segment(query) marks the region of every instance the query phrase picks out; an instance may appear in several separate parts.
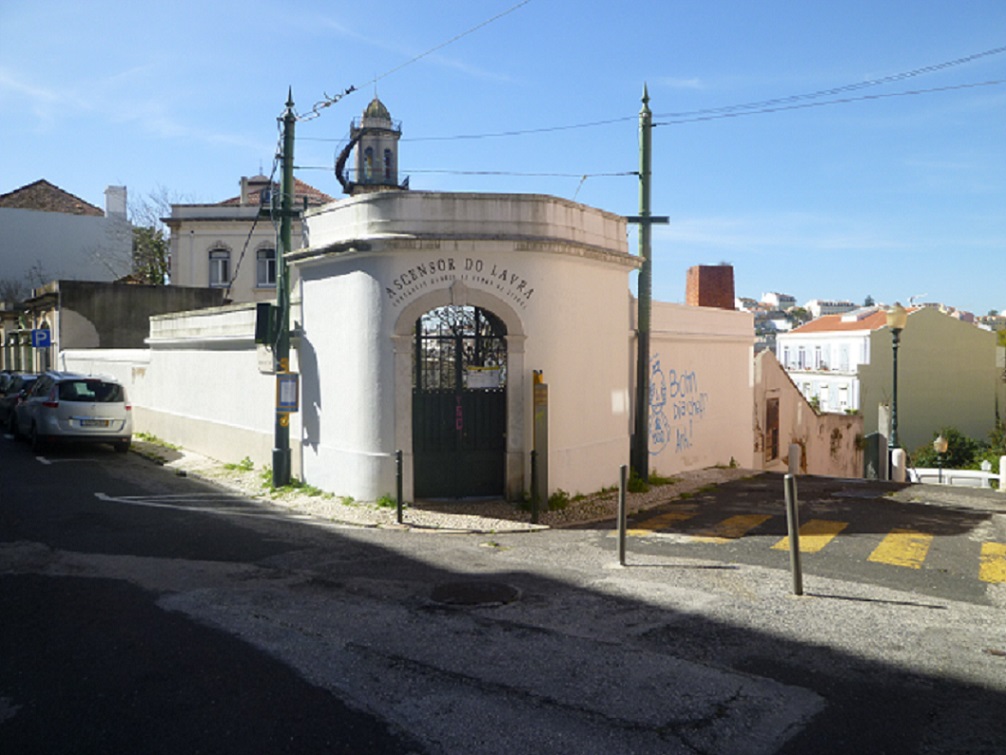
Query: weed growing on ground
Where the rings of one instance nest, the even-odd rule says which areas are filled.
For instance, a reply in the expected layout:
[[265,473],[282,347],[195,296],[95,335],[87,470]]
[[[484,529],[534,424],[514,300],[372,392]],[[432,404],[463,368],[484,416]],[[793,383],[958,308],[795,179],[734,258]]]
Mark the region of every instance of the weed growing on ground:
[[175,445],[157,437],[157,436],[143,432],[133,434],[136,439],[159,446],[166,449],[176,451],[181,450],[181,446]]
[[397,508],[397,499],[389,494],[383,494],[375,503],[378,508]]
[[292,478],[288,484],[281,486],[275,486],[273,483],[273,473],[272,468],[267,466],[260,471],[259,476],[262,488],[267,491],[270,495],[279,495],[296,491],[311,496],[324,496],[331,497],[332,494],[327,493],[296,478]]
[[254,465],[250,457],[246,456],[240,462],[234,463],[225,463],[224,468],[231,471],[236,471],[249,472],[254,469]]
[[563,510],[567,508],[570,502],[570,497],[568,493],[562,489],[558,489],[548,497],[548,511],[554,511]]

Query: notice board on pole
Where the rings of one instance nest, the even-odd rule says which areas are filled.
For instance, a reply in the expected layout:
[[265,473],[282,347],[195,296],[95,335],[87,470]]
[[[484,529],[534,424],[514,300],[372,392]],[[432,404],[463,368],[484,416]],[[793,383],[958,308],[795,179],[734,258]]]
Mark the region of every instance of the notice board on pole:
[[548,385],[543,382],[542,374],[536,371],[534,375],[533,394],[533,447],[536,452],[537,465],[537,493],[539,501],[548,501],[548,481]]

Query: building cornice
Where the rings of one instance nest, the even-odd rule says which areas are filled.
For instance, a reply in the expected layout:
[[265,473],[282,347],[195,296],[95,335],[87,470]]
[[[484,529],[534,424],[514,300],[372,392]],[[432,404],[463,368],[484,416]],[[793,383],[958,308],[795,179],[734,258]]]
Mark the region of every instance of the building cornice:
[[493,244],[510,246],[506,251],[517,253],[532,253],[565,255],[621,265],[629,269],[638,269],[642,264],[642,259],[637,256],[579,242],[555,238],[532,236],[519,236],[496,234],[405,234],[377,236],[365,239],[348,240],[325,246],[296,250],[284,256],[290,263],[309,263],[347,254],[371,253],[376,254],[404,252],[425,252],[441,250],[445,244],[453,247],[459,244]]

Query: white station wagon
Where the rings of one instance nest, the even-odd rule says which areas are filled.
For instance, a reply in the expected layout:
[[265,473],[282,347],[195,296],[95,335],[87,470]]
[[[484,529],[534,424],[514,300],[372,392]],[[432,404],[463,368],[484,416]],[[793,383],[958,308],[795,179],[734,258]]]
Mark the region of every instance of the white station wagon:
[[39,377],[28,394],[14,409],[16,419],[14,426],[15,435],[29,438],[35,451],[43,450],[49,444],[59,442],[99,442],[112,444],[116,451],[124,453],[130,448],[132,433],[132,408],[127,399],[125,388],[114,379],[63,372],[48,372]]

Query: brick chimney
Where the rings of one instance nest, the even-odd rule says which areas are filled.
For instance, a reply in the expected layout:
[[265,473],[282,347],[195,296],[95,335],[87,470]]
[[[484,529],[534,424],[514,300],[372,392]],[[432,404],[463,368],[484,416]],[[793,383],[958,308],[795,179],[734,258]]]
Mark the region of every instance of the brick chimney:
[[724,264],[715,266],[694,266],[689,269],[687,274],[686,295],[686,305],[712,307],[730,310],[736,309],[734,282],[732,265]]

